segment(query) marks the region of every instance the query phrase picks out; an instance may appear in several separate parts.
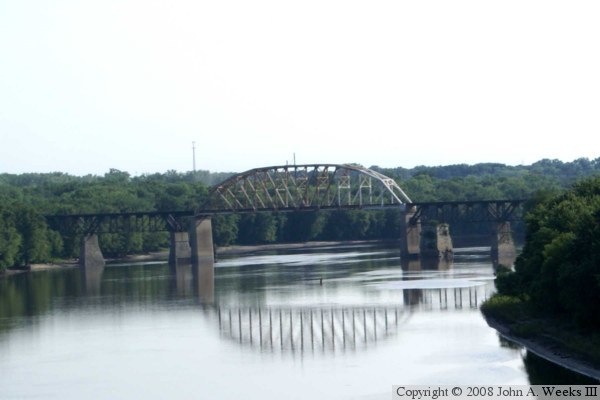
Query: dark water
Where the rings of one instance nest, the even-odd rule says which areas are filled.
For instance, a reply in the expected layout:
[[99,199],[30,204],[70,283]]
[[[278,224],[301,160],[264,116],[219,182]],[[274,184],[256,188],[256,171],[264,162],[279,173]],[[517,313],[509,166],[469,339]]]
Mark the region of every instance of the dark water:
[[471,248],[458,251],[453,264],[423,266],[418,263],[400,266],[398,250],[378,247],[349,247],[295,251],[228,258],[217,262],[213,280],[184,269],[175,278],[166,264],[154,263],[106,266],[102,274],[83,274],[77,269],[40,272],[0,280],[0,399],[116,399],[211,398],[278,399],[335,398],[368,399],[389,398],[392,384],[544,384],[593,383],[554,366],[503,340],[487,326],[477,307],[493,293],[493,268],[486,249]]

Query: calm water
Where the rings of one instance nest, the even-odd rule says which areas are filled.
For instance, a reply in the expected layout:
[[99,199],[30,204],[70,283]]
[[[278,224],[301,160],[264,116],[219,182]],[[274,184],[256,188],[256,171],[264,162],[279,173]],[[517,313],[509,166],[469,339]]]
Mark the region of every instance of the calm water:
[[165,399],[169,398],[220,399],[335,399],[388,399],[393,384],[537,384],[578,383],[580,379],[506,342],[487,326],[477,307],[493,293],[493,268],[486,249],[460,249],[451,265],[423,266],[418,263],[402,266],[395,248],[365,247],[327,248],[224,258],[217,262],[213,280],[198,282],[191,270],[181,270],[176,279],[165,263],[107,265],[102,274],[83,276],[78,269],[32,273],[0,281],[0,399]]

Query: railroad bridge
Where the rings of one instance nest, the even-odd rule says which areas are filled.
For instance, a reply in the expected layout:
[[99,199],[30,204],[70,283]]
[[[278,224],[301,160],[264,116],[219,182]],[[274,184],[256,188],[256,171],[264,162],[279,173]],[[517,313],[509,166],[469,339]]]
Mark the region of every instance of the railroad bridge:
[[[214,252],[211,216],[221,214],[269,212],[288,212],[330,210],[371,210],[395,208],[401,211],[401,257],[412,259],[423,257],[447,257],[452,255],[452,243],[447,225],[457,221],[488,222],[493,225],[491,245],[494,255],[514,259],[515,251],[509,222],[522,219],[524,200],[498,200],[451,202],[413,202],[393,179],[371,169],[349,164],[309,164],[264,167],[254,169],[235,175],[211,188],[205,201],[196,210],[165,212],[142,212],[52,215],[46,216],[50,226],[59,230],[79,233],[82,237],[80,262],[83,267],[105,264],[98,242],[97,234],[129,231],[145,232],[154,231],[169,231],[171,235],[170,262],[173,266],[189,264],[214,264]],[[436,221],[437,225],[427,235],[433,244],[424,249],[422,243],[423,233],[422,220]]]

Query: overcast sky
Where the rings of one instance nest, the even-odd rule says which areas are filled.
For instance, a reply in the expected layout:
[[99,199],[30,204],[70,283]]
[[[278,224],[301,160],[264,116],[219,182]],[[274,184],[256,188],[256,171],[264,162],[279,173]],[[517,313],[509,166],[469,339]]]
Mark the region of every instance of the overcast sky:
[[455,0],[379,1],[319,1],[82,0],[0,0],[0,173],[63,171],[74,174],[105,174],[111,167],[136,173],[192,170],[192,141],[196,141],[197,169],[216,171],[243,171],[254,167],[292,163],[294,152],[298,163],[349,162],[386,167],[488,162],[529,164],[543,158],[570,160],[581,157],[598,158],[600,147],[600,1]]

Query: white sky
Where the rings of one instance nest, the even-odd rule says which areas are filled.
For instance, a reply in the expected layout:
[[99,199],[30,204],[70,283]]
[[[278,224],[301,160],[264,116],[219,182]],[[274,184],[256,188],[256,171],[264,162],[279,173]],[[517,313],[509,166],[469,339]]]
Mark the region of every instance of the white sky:
[[487,162],[529,164],[543,158],[573,159],[600,157],[600,1],[502,0],[333,1],[121,0],[0,0],[0,173],[64,171],[74,174],[104,174],[110,167],[136,173],[192,170],[192,140],[196,141],[197,168],[215,171],[241,171],[256,167],[292,162],[295,151],[298,163],[349,162],[387,167]]

